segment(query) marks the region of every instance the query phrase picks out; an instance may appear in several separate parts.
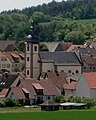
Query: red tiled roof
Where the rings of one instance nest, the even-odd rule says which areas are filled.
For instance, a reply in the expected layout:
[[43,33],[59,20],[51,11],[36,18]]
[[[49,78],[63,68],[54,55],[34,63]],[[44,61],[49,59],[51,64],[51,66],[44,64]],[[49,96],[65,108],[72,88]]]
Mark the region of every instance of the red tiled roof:
[[48,78],[49,79],[53,82],[54,85],[61,89],[63,88],[63,84],[66,83],[67,83],[66,78],[66,73],[62,72],[47,72]]
[[15,58],[20,58],[18,57],[20,56],[15,53],[11,53],[11,55]]
[[3,89],[0,93],[0,97],[5,97],[8,91],[8,89]]
[[84,45],[71,45],[67,51],[67,52],[72,51],[77,48],[86,48],[88,46]]
[[96,67],[96,58],[94,58],[90,56],[86,55],[88,56],[82,56],[82,60],[88,65],[95,65]]
[[88,73],[83,73],[86,81],[87,81],[90,88],[96,88],[96,72],[90,72]]
[[1,51],[0,52],[0,58],[5,57],[4,53]]
[[63,50],[66,51],[67,51],[72,44],[70,43],[61,42],[60,44]]
[[63,85],[64,89],[71,90],[75,90],[76,88],[76,86],[77,82],[72,82],[68,84],[65,84]]
[[12,91],[17,99],[26,99],[26,98],[23,92],[22,87],[12,87],[12,89],[11,87]]

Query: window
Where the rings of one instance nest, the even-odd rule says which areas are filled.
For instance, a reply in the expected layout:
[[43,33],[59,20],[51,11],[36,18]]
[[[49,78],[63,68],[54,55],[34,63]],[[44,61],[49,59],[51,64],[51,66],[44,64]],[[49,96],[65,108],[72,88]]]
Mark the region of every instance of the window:
[[7,58],[1,58],[1,61],[7,61]]
[[10,68],[10,64],[7,64],[7,68]]
[[27,57],[27,61],[29,61],[29,57]]
[[29,70],[27,70],[27,75],[29,75]]
[[83,68],[86,69],[86,67]]
[[37,46],[34,46],[34,51],[37,51]]
[[78,69],[77,71],[76,69],[76,73],[79,73]]
[[48,96],[48,100],[50,100],[50,96]]
[[29,51],[29,43],[27,46],[27,51]]
[[68,73],[71,73],[71,70],[68,70]]
[[73,92],[73,90],[70,91]]
[[92,68],[95,69],[95,67]]
[[2,64],[2,68],[5,68],[6,66],[6,64]]
[[92,69],[92,67],[89,68]]

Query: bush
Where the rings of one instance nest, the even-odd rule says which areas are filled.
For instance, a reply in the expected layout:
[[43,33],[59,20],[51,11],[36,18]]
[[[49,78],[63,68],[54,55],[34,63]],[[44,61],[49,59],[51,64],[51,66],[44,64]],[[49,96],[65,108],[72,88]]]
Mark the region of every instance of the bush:
[[19,102],[10,98],[5,98],[4,101],[6,107],[11,107],[16,106],[20,106]]
[[82,99],[82,103],[86,103],[87,104],[87,108],[90,108],[96,105],[96,100],[89,98],[87,98],[83,97]]
[[53,98],[55,102],[59,103],[63,103],[66,102],[65,98],[62,96],[56,96]]
[[0,101],[0,107],[5,107],[5,103],[2,101]]
[[86,97],[81,98],[76,96],[72,96],[67,99],[68,102],[79,103],[85,103],[87,106],[87,108],[90,108],[96,105],[96,100],[89,98],[84,98]]
[[71,96],[66,100],[69,102],[77,103],[81,103],[81,98],[76,96]]

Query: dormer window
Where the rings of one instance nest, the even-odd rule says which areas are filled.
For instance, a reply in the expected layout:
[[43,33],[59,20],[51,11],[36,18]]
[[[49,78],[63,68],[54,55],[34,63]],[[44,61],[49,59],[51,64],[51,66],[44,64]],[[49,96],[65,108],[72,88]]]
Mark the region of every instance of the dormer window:
[[26,88],[22,88],[22,90],[24,94],[27,99],[29,98],[29,92]]
[[37,95],[42,95],[43,94],[43,90],[44,88],[38,83],[32,83],[32,84],[36,91]]

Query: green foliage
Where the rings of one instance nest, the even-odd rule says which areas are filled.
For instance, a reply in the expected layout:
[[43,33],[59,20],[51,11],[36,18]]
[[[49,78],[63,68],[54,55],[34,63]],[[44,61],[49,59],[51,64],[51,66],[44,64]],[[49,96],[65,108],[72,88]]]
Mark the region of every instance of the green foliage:
[[80,31],[71,31],[73,32],[69,32],[65,37],[65,41],[71,42],[75,44],[83,44],[85,42],[85,38],[84,34]]
[[10,98],[5,98],[4,101],[6,107],[11,107],[16,106],[20,106],[19,102]]
[[19,43],[13,46],[13,51],[25,51],[25,41],[19,41]]
[[94,106],[96,106],[96,100],[89,98],[82,98],[82,102],[81,100],[82,103],[86,103],[88,108],[90,108]]
[[5,107],[5,103],[2,101],[0,101],[0,107]]
[[87,38],[88,40],[92,35],[94,39],[96,36],[96,0],[71,0],[59,2],[57,2],[53,0],[53,1],[47,4],[45,4],[39,5],[35,7],[33,6],[29,8],[26,8],[22,10],[17,10],[15,9],[11,11],[5,11],[0,14],[0,40],[14,39],[18,39],[22,40],[29,34],[30,22],[33,19],[38,25],[36,29],[39,28],[37,31],[38,31],[38,37],[39,41],[60,41],[62,40],[71,41],[76,44],[83,44]]
[[55,102],[59,103],[63,103],[67,101],[65,100],[64,96],[56,96],[53,98]]
[[42,12],[34,12],[32,16],[32,18],[35,22],[40,23],[48,21],[48,16],[47,16]]
[[85,103],[87,106],[87,108],[92,108],[90,107],[96,106],[96,100],[89,98],[84,98],[86,97],[81,98],[76,96],[70,96],[67,100],[68,102],[79,103]]
[[49,51],[46,45],[45,44],[41,44],[43,45],[40,45],[40,51]]
[[71,96],[66,100],[69,102],[77,103],[81,103],[81,98],[76,96]]

